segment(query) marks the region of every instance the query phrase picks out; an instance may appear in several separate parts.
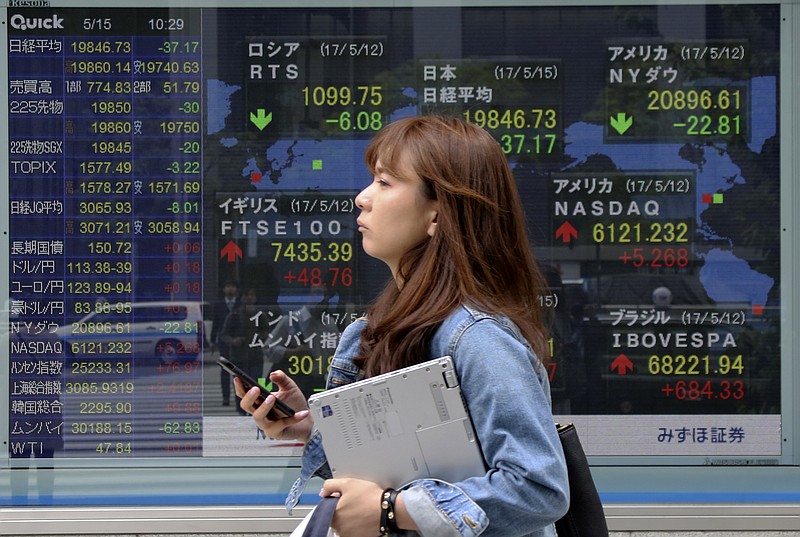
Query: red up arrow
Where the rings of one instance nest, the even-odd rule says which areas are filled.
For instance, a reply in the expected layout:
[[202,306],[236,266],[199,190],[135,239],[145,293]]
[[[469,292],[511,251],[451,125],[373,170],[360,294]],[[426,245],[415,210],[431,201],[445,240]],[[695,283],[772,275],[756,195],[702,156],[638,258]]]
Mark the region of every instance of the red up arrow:
[[238,256],[238,258],[243,258],[243,251],[235,242],[231,240],[222,248],[220,256],[222,258],[227,256],[227,262],[234,262]]
[[577,238],[579,232],[566,220],[556,231],[555,235],[556,239],[561,238],[564,243],[570,243],[573,238]]
[[628,371],[633,371],[633,364],[629,358],[625,354],[621,354],[611,363],[611,371],[617,370],[618,375],[626,375]]

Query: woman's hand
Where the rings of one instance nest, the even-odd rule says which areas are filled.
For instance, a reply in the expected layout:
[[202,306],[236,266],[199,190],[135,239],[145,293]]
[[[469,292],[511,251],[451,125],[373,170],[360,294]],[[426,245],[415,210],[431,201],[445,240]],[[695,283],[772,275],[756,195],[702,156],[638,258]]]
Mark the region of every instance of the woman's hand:
[[268,437],[278,439],[292,439],[307,442],[313,426],[305,396],[293,380],[281,371],[272,371],[269,378],[278,388],[277,393],[280,399],[295,410],[294,416],[276,420],[271,420],[266,417],[275,404],[275,395],[270,395],[258,406],[257,401],[261,396],[260,388],[255,387],[246,392],[239,378],[234,378],[234,385],[237,396],[241,397],[240,408],[251,414],[256,424]]
[[320,495],[324,497],[331,496],[339,496],[331,527],[342,537],[373,537],[380,533],[381,504],[382,488],[374,482],[351,478],[341,478],[339,479],[329,479],[325,481]]

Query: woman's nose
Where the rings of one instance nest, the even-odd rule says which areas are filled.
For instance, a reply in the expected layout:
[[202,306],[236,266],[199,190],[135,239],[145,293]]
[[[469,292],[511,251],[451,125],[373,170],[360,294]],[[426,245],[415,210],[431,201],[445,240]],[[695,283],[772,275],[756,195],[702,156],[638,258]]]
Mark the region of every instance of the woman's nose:
[[358,208],[363,210],[368,200],[368,196],[367,191],[369,187],[365,187],[355,198],[355,203]]

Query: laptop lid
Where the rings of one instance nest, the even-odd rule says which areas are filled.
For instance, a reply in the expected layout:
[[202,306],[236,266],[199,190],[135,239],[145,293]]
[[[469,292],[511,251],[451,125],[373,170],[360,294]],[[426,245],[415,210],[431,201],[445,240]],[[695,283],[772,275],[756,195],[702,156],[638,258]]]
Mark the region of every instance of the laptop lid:
[[309,406],[316,425],[322,435],[323,444],[331,469],[336,477],[353,477],[371,480],[384,487],[397,488],[415,479],[429,477],[455,482],[485,473],[485,466],[476,435],[465,404],[451,357],[447,356],[312,395],[309,399]]

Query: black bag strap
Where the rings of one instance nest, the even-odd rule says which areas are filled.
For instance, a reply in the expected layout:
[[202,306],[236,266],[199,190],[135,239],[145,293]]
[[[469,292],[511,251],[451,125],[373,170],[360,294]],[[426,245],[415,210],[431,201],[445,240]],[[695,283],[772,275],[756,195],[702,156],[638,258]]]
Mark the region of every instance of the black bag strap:
[[339,498],[330,496],[323,498],[314,510],[304,531],[303,537],[327,537],[334,512]]
[[568,512],[555,524],[558,537],[609,537],[608,529],[602,504],[593,479],[587,459],[576,430],[573,424],[560,425],[556,424],[557,430],[561,441],[567,464],[570,493],[570,504]]

